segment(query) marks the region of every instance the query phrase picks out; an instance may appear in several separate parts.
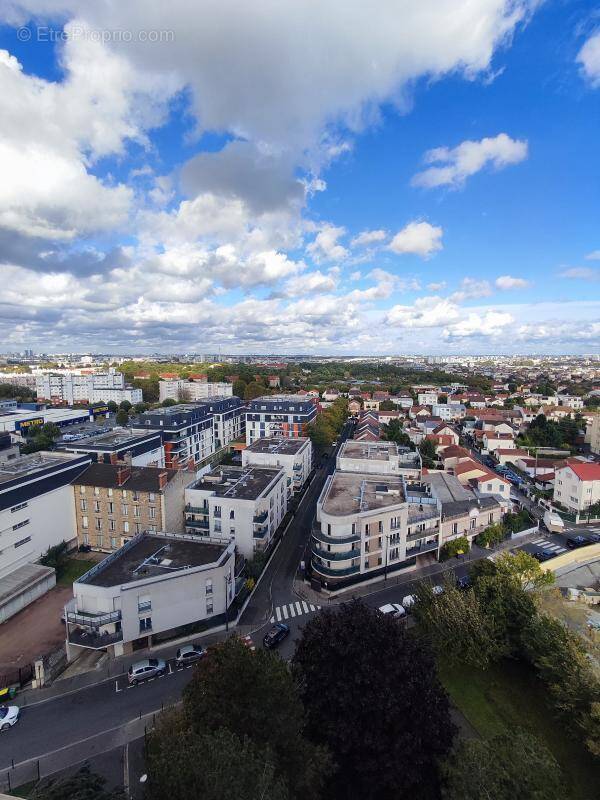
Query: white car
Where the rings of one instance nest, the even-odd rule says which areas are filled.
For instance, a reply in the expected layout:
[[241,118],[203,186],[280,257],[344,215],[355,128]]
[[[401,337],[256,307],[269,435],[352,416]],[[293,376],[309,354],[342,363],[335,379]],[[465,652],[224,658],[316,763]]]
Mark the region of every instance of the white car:
[[439,585],[435,585],[432,587],[432,591],[434,595],[441,595],[444,591],[444,590],[443,586]]
[[402,605],[407,612],[414,604],[415,604],[416,600],[415,596],[413,595],[406,595],[402,600]]
[[206,655],[207,651],[204,647],[198,644],[187,644],[178,649],[176,656],[176,664],[179,666],[184,666],[202,658]]
[[389,603],[380,607],[379,606],[379,611],[385,615],[390,615],[394,619],[400,619],[406,615],[406,611],[402,604],[394,603]]
[[20,710],[18,706],[0,706],[0,730],[7,730],[14,725],[19,720]]

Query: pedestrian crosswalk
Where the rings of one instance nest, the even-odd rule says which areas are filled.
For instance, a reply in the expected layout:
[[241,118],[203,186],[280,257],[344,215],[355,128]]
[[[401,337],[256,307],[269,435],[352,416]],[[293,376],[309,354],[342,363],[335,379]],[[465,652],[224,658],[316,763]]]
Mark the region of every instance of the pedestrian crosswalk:
[[281,622],[296,617],[320,610],[321,606],[312,604],[305,601],[297,601],[281,606],[275,607],[274,614],[271,618],[270,622]]
[[532,541],[532,545],[533,544],[544,550],[548,550],[553,552],[557,555],[561,553],[566,552],[566,548],[545,539],[537,539]]

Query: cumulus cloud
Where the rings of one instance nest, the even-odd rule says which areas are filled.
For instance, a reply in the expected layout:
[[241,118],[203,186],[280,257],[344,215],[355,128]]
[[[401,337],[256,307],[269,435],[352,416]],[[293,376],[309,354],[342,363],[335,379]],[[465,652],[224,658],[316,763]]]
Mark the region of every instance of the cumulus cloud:
[[586,41],[580,50],[577,56],[577,61],[581,66],[582,71],[585,77],[594,88],[600,86],[600,31],[598,31]]
[[475,279],[470,277],[464,277],[460,284],[460,289],[452,294],[450,298],[453,302],[460,303],[467,299],[481,298],[491,295],[492,291],[490,283],[486,280]]
[[595,250],[585,255],[585,259],[588,260],[600,260],[600,250]]
[[412,185],[430,188],[448,185],[456,188],[462,186],[468,178],[488,166],[497,170],[522,161],[527,157],[528,149],[527,141],[513,139],[505,133],[501,133],[494,137],[487,137],[477,141],[465,141],[453,148],[441,147],[430,150],[426,153],[424,159],[425,163],[434,165],[415,175],[412,180]]
[[419,297],[412,306],[402,305],[395,305],[388,311],[385,320],[386,324],[402,328],[418,328],[437,327],[458,318],[460,314],[459,307],[450,300],[435,296]]
[[578,279],[592,281],[600,279],[600,269],[596,269],[589,267],[575,267],[573,268],[569,268],[559,273],[559,277],[570,279]]
[[441,291],[446,288],[446,281],[440,281],[438,282],[432,282],[427,285],[427,290],[435,292]]
[[284,287],[284,294],[288,296],[293,297],[316,293],[326,293],[334,291],[337,287],[338,283],[338,271],[332,270],[327,274],[322,273],[319,269],[293,278],[287,281]]
[[497,277],[494,285],[501,290],[520,289],[528,288],[531,284],[528,280],[507,275]]
[[307,247],[307,251],[316,263],[324,261],[342,261],[348,257],[349,251],[337,241],[347,233],[344,227],[327,224],[322,227],[313,241]]
[[443,248],[442,241],[443,229],[424,221],[413,221],[408,224],[394,236],[388,246],[390,250],[398,254],[413,254],[418,255],[423,258],[427,258]]
[[515,321],[513,317],[510,313],[491,310],[483,314],[473,312],[466,315],[458,321],[447,326],[443,331],[443,335],[445,339],[463,338],[476,336],[491,337],[496,336],[503,333],[507,327]]
[[387,238],[387,234],[385,230],[379,229],[377,230],[367,230],[363,231],[351,240],[351,247],[362,247],[379,243]]

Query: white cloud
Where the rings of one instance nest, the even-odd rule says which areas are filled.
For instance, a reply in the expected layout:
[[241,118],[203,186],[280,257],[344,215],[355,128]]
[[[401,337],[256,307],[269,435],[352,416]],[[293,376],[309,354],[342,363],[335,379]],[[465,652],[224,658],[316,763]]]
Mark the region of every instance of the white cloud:
[[412,180],[412,185],[430,188],[447,185],[455,187],[463,186],[466,179],[489,165],[498,170],[509,165],[518,163],[527,157],[528,145],[526,141],[513,139],[502,132],[495,137],[487,137],[477,141],[465,141],[453,148],[441,147],[430,150],[426,153],[424,159],[425,163],[435,165],[415,175]]
[[559,277],[570,279],[579,279],[593,281],[600,279],[600,269],[596,269],[589,267],[575,267],[573,268],[569,268],[559,273]]
[[412,221],[396,234],[388,246],[390,250],[398,254],[416,254],[423,258],[427,258],[443,248],[441,240],[444,230],[440,227],[434,226],[427,222]]
[[314,240],[307,247],[307,251],[316,263],[324,261],[342,261],[349,255],[349,251],[337,241],[346,233],[345,227],[338,227],[328,224],[322,227]]
[[466,315],[458,321],[447,326],[443,332],[443,336],[448,339],[478,336],[491,337],[503,333],[507,326],[511,325],[514,321],[513,317],[510,313],[491,310],[483,314],[473,312]]
[[490,296],[492,292],[491,284],[486,280],[480,280],[469,277],[464,277],[460,284],[461,288],[449,297],[453,302],[460,303],[467,299],[480,298]]
[[588,260],[600,260],[600,250],[595,250],[585,255],[585,259]]
[[289,279],[284,286],[284,293],[288,296],[295,297],[318,292],[320,293],[333,292],[337,287],[337,273],[334,269],[327,274],[317,270]]
[[387,235],[386,231],[381,229],[376,230],[367,230],[363,231],[351,240],[351,247],[361,247],[378,243],[386,239]]
[[579,52],[576,60],[581,66],[584,75],[593,87],[600,87],[600,31],[598,31],[587,40],[582,47]]
[[496,287],[502,290],[519,289],[527,288],[532,284],[528,280],[521,278],[504,275],[497,278],[495,282]]
[[439,282],[432,282],[427,285],[427,290],[435,292],[441,291],[446,288],[446,281],[441,281]]
[[385,320],[386,324],[402,328],[418,328],[437,327],[445,324],[450,320],[456,319],[461,315],[458,306],[450,300],[434,296],[427,296],[416,300],[412,306],[396,305],[388,311]]

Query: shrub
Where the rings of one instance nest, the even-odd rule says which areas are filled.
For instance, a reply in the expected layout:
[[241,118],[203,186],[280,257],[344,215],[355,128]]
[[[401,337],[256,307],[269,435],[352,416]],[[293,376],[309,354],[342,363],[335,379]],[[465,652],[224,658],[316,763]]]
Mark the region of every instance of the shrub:
[[468,552],[470,548],[470,544],[466,535],[465,535],[445,543],[440,550],[440,561],[444,561],[448,559]]
[[485,530],[476,537],[475,541],[480,547],[490,548],[502,542],[506,536],[505,531],[501,523],[494,523],[486,528]]

